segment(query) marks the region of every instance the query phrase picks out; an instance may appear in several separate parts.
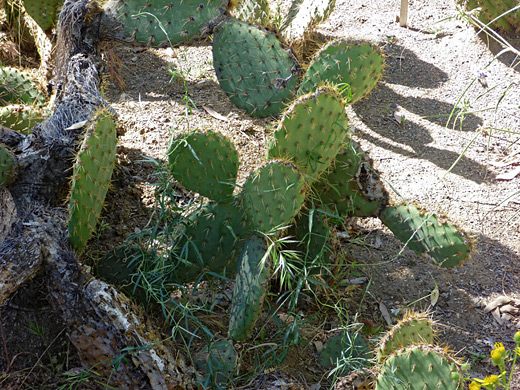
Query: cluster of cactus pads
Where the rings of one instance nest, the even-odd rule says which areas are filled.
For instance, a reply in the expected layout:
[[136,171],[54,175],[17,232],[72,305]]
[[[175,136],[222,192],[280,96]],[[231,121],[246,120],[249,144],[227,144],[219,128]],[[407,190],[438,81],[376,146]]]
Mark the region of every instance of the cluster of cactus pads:
[[520,9],[512,10],[520,4],[517,0],[458,0],[459,4],[463,4],[468,10],[480,9],[478,16],[481,21],[486,24],[491,23],[491,26],[505,32],[512,33],[518,32],[520,29]]

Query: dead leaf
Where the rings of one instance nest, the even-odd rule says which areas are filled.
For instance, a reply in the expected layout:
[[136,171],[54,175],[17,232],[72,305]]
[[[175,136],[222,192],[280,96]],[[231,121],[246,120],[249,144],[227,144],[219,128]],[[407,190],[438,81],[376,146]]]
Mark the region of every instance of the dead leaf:
[[504,296],[499,296],[489,303],[488,303],[484,309],[486,313],[491,311],[498,307],[499,306],[503,306],[511,302],[512,300],[511,298]]
[[392,320],[387,308],[381,301],[379,304],[379,308],[385,320],[389,326],[392,326]]
[[87,120],[85,120],[73,124],[64,130],[72,130],[79,129],[83,127],[84,127],[87,122]]
[[435,284],[435,287],[432,291],[430,297],[431,302],[431,306],[434,307],[436,304],[438,300],[439,296],[439,291],[438,286],[439,285]]
[[498,180],[506,180],[506,181],[514,179],[516,176],[520,174],[520,166],[508,172],[500,175],[497,175],[496,178]]
[[210,115],[215,118],[229,123],[230,119],[220,114],[210,107],[208,106],[203,106],[204,110]]

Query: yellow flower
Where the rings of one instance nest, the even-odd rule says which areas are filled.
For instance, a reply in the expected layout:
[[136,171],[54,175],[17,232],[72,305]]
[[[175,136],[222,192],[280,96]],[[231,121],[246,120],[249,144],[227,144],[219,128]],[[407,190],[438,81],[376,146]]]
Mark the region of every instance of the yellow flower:
[[481,386],[475,382],[474,381],[469,384],[469,390],[480,390]]
[[494,350],[498,352],[502,355],[503,353],[504,355],[506,351],[504,346],[503,343],[498,342],[494,344],[495,349]]
[[483,386],[494,384],[494,383],[498,382],[499,377],[496,375],[491,375],[486,377],[485,377],[482,383]]
[[496,349],[495,349],[491,351],[491,357],[495,363],[498,363],[501,359],[502,355],[500,351]]

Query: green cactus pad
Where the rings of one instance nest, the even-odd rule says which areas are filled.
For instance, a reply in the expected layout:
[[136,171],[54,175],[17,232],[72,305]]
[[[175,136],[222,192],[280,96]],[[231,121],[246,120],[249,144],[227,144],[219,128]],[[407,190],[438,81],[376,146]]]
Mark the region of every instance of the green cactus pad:
[[43,105],[44,99],[35,82],[26,73],[22,72],[15,68],[5,67],[0,66],[0,105],[6,105],[11,103],[32,104]]
[[34,126],[35,125],[43,120],[43,115],[41,111],[30,106],[24,105],[9,105],[4,107],[0,107],[0,125],[7,127],[13,130],[18,131],[24,134],[29,134]]
[[111,116],[103,112],[95,116],[97,119],[89,124],[74,163],[70,198],[69,203],[69,242],[75,250],[80,250],[84,247],[96,228],[97,222],[101,212],[115,163],[116,149],[116,130],[114,122]]
[[342,85],[349,85],[342,90],[342,94],[348,103],[353,103],[367,95],[376,85],[381,78],[383,66],[383,56],[379,47],[370,43],[359,41],[348,41],[344,39],[340,39],[329,43],[324,47],[315,55],[304,76],[298,91],[299,96],[315,89],[320,85],[326,82],[342,87]]
[[139,0],[111,0],[103,7],[107,13],[114,13],[117,18],[124,26],[125,36],[135,42],[149,46],[178,45],[204,36],[209,33],[227,8],[227,0],[159,0],[150,2]]
[[4,144],[0,144],[0,188],[9,183],[10,180],[14,172],[16,164],[16,158],[9,150]]
[[322,87],[314,92],[298,98],[285,112],[274,134],[269,146],[268,158],[281,158],[293,161],[309,182],[316,180],[321,173],[328,168],[339,150],[348,132],[348,119],[345,113],[345,103],[335,89],[331,87]]
[[252,24],[258,25],[264,27],[268,27],[270,24],[270,11],[269,4],[267,0],[242,0],[236,7],[232,9],[231,14],[238,19],[245,21]]
[[414,206],[401,205],[394,207],[388,207],[381,212],[380,217],[382,221],[394,234],[398,238],[404,243],[408,243],[409,247],[416,252],[427,256],[436,264],[442,267],[453,267],[458,265],[468,258],[471,249],[464,237],[456,227],[447,222],[441,222],[437,216],[426,214]]
[[229,383],[233,378],[237,361],[237,354],[233,346],[232,340],[219,340],[206,347],[196,355],[196,359],[195,363],[198,370],[210,380],[212,388],[221,388],[220,386]]
[[457,390],[459,381],[452,378],[452,372],[456,372],[455,361],[446,353],[437,347],[424,346],[415,346],[398,351],[387,359],[380,372],[377,379],[375,390],[409,390],[424,389]]
[[239,201],[242,207],[245,211],[248,222],[253,229],[263,232],[267,232],[280,225],[287,225],[298,213],[303,203],[305,197],[304,180],[301,174],[292,163],[278,160],[270,160],[263,166],[252,173],[247,179],[239,196]]
[[481,11],[477,14],[479,18],[483,23],[487,24],[494,20],[495,20],[491,25],[495,28],[505,32],[518,32],[520,29],[520,8],[513,12],[511,12],[496,20],[501,15],[517,6],[519,4],[518,0],[469,0],[465,1],[459,0],[458,3],[464,3],[469,11],[479,7]]
[[370,358],[370,351],[366,342],[360,333],[353,333],[346,331],[330,338],[327,342],[325,347],[320,353],[318,357],[319,364],[324,367],[341,367],[337,373],[338,376],[345,376],[354,370],[366,366]]
[[212,272],[221,273],[225,270],[228,275],[234,272],[236,267],[236,249],[241,236],[247,231],[242,210],[232,203],[223,203],[209,202],[188,217],[184,234],[175,248],[170,257],[174,263],[175,269],[171,277],[171,282],[182,283],[195,281],[204,273]]
[[294,0],[291,4],[288,14],[280,30],[281,33],[287,41],[289,41],[302,38],[306,32],[310,31],[315,26],[327,19],[334,9],[335,4],[335,0]]
[[327,223],[323,214],[314,209],[310,209],[302,212],[295,218],[293,224],[287,231],[287,236],[293,237],[296,242],[295,245],[290,245],[291,249],[299,252],[303,255],[302,259],[305,264],[305,268],[313,273],[319,272],[321,266],[325,265],[326,259],[326,246],[330,233]]
[[234,191],[239,162],[238,154],[233,144],[223,136],[210,130],[192,132],[186,135],[179,135],[173,141],[169,149],[168,155],[172,175],[187,189],[214,200],[221,201],[229,200]]
[[241,253],[237,261],[237,268],[233,293],[233,298],[230,313],[230,321],[228,333],[228,337],[236,341],[242,340],[246,338],[256,322],[260,315],[263,303],[266,293],[266,289],[270,275],[269,264],[266,258],[267,249],[265,239],[259,236],[253,235],[245,243]]
[[23,4],[26,11],[44,31],[50,30],[56,23],[59,11],[65,0],[23,0]]
[[343,217],[351,215],[360,217],[375,216],[388,204],[388,194],[377,174],[372,167],[372,163],[368,156],[363,152],[355,142],[349,139],[342,147],[335,159],[329,171],[320,178],[315,184],[314,196],[316,201],[327,207],[331,212]]
[[420,313],[409,313],[386,333],[380,341],[377,350],[377,361],[382,362],[386,357],[399,349],[414,345],[425,344],[433,344],[435,333],[433,327],[433,322],[427,315]]
[[298,73],[299,65],[289,51],[282,48],[276,36],[272,33],[264,29],[256,27],[246,22],[231,18],[223,22],[215,32],[213,46],[213,57],[216,74],[221,87],[236,106],[247,111],[252,116],[264,117],[278,114],[284,109],[286,104],[294,96],[298,81]]

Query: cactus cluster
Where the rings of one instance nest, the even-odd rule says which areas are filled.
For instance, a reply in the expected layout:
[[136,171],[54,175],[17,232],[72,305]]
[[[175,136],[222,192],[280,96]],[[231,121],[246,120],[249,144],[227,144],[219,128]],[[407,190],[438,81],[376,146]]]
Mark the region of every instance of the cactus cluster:
[[483,23],[487,24],[491,23],[491,26],[504,32],[513,33],[520,31],[520,8],[512,12],[508,12],[520,4],[517,0],[458,0],[458,4],[463,4],[469,10],[479,9],[478,17]]

